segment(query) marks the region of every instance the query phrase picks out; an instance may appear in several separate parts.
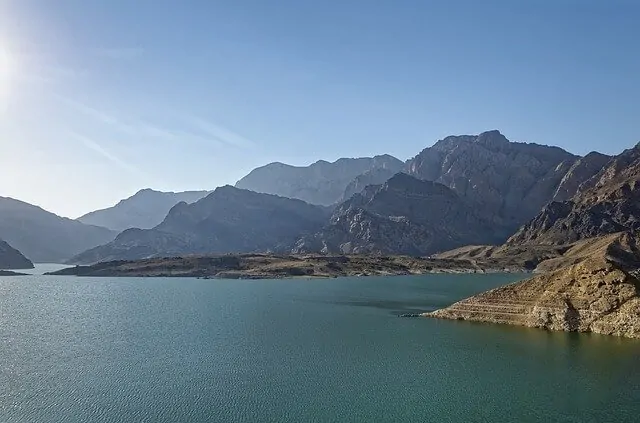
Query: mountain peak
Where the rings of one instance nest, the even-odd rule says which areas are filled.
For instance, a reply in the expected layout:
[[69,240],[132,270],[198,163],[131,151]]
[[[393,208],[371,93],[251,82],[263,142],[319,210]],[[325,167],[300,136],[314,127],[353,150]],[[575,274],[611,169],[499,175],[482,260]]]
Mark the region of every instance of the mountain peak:
[[479,144],[491,147],[497,147],[510,144],[510,141],[502,134],[497,130],[490,130],[480,134],[476,137],[475,142]]

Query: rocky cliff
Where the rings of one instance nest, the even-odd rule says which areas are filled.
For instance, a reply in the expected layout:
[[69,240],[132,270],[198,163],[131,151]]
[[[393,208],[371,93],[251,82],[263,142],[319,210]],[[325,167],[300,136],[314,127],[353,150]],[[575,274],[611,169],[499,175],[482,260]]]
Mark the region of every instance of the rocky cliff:
[[511,142],[498,131],[489,131],[478,135],[451,136],[437,142],[434,146],[427,148],[407,163],[407,172],[420,179],[434,181],[444,184],[470,203],[488,219],[498,226],[513,230],[537,214],[542,207],[556,196],[560,198],[572,196],[579,185],[598,171],[597,167],[598,157],[585,158],[583,165],[579,164],[581,159],[559,148],[533,144]]
[[73,220],[61,217],[35,206],[10,198],[0,197],[0,237],[31,259],[36,262],[44,262],[59,263],[85,250],[110,241],[116,236],[115,232],[105,228],[89,225]]
[[568,244],[579,240],[606,234],[629,230],[640,230],[640,146],[636,146],[611,159],[592,178],[581,184],[576,195],[567,201],[550,203],[536,216],[519,230],[508,240],[507,245],[525,245],[536,244],[557,245]]
[[356,177],[374,169],[385,169],[391,171],[391,175],[402,170],[404,163],[388,154],[369,158],[343,158],[331,163],[322,160],[305,167],[293,166],[281,163],[274,163],[255,169],[236,183],[236,187],[262,193],[266,193],[303,200],[311,204],[330,205],[340,202],[348,185],[352,183]]
[[83,223],[108,228],[118,232],[131,228],[150,229],[161,223],[171,208],[181,202],[192,203],[198,201],[209,193],[208,191],[166,192],[155,191],[150,189],[144,189],[130,197],[121,201],[113,207],[95,211],[76,219]]
[[381,185],[369,186],[363,191],[342,204],[335,210],[328,225],[318,232],[300,239],[292,250],[296,253],[314,251],[348,253],[364,253],[424,255],[466,244],[485,240],[497,241],[506,235],[495,230],[484,220],[477,216],[474,210],[452,190],[441,184],[429,181],[422,181],[403,173],[399,173]]
[[528,280],[495,289],[456,303],[447,308],[424,315],[430,317],[520,325],[555,330],[590,332],[640,338],[640,282],[637,278],[637,270],[640,265],[640,254],[635,233],[622,233],[600,239],[600,248],[591,248],[573,264],[548,273],[538,275]]
[[23,255],[17,250],[10,246],[6,241],[0,240],[0,269],[6,270],[7,269],[29,269],[34,267],[33,263]]
[[76,264],[84,264],[110,260],[135,259],[190,254],[205,254],[280,251],[287,251],[298,236],[304,233],[318,231],[326,221],[329,213],[323,208],[308,204],[302,201],[244,190],[228,186],[218,188],[206,197],[192,204],[180,203],[172,208],[162,223],[149,230],[132,229],[122,232],[113,242],[87,251],[73,258],[70,262]]

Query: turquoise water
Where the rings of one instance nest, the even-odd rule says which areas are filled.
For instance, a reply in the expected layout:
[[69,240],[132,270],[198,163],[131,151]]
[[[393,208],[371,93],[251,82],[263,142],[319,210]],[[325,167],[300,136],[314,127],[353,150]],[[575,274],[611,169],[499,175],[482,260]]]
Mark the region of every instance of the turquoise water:
[[514,275],[433,275],[417,277],[363,278],[321,280],[231,281],[184,279],[91,279],[37,276],[0,278],[0,422],[30,422],[332,422],[637,422],[640,411],[640,342],[610,337],[545,332],[531,329],[416,318],[397,318],[397,314],[439,308],[463,297],[518,278]]

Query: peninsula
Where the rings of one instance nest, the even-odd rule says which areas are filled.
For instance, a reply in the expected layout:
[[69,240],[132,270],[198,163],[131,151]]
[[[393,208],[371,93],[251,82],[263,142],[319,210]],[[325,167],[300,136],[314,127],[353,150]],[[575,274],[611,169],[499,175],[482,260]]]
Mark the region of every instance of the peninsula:
[[189,277],[243,279],[266,279],[300,277],[316,277],[323,278],[347,276],[378,276],[423,274],[440,272],[465,273],[520,272],[527,271],[524,267],[516,265],[505,267],[500,260],[488,259],[484,261],[459,259],[435,258],[424,258],[404,256],[348,255],[325,255],[317,254],[295,255],[243,254],[212,255],[144,259],[140,260],[103,262],[88,266],[76,266],[49,273],[55,275],[126,277]]

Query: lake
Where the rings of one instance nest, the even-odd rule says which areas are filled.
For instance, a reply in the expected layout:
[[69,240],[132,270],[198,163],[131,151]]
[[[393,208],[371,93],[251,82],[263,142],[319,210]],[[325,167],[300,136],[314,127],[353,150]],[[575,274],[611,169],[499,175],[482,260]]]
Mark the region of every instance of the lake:
[[548,332],[533,329],[421,318],[398,318],[401,313],[433,310],[480,291],[516,280],[524,275],[438,275],[317,280],[214,280],[135,278],[85,278],[34,276],[0,278],[0,422],[74,422],[130,423],[135,422],[537,422],[636,422],[640,413],[640,342],[612,337]]

